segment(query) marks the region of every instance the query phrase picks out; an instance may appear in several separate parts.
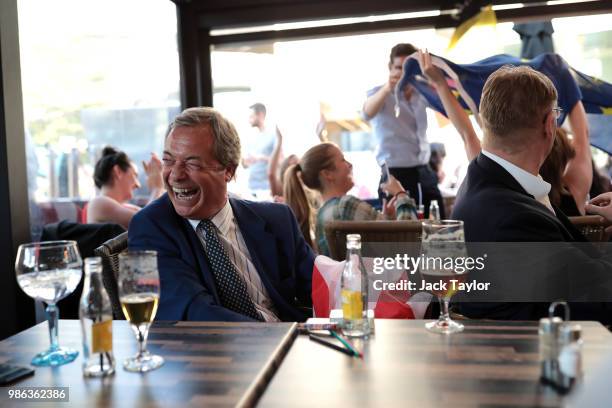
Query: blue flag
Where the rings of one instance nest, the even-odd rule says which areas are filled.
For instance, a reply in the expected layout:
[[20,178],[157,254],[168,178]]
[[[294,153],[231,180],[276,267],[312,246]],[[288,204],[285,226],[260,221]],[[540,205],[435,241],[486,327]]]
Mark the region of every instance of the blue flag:
[[[483,87],[489,75],[504,65],[527,65],[549,77],[557,89],[558,95],[558,105],[564,110],[559,123],[561,123],[577,101],[582,100],[589,120],[591,144],[612,155],[612,85],[604,81],[584,74],[570,67],[564,59],[557,54],[547,53],[530,60],[521,59],[508,55],[496,55],[471,64],[456,64],[443,58],[432,55],[432,62],[443,71],[448,80],[451,90],[463,108],[477,114]],[[409,84],[425,97],[432,108],[446,116],[443,106],[436,92],[423,77],[415,54],[404,62],[404,72],[396,91]]]

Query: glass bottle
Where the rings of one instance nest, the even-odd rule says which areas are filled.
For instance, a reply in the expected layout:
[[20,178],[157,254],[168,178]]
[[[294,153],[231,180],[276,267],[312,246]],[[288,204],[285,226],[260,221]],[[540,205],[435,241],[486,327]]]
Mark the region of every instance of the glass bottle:
[[83,374],[87,377],[101,377],[115,374],[115,362],[112,350],[112,308],[110,299],[103,285],[102,278],[102,265],[100,257],[85,258],[85,280],[79,308],[79,315],[81,323],[83,342]]
[[439,221],[440,219],[440,214],[439,205],[437,200],[431,200],[429,210],[429,219]]
[[341,282],[341,297],[343,316],[342,326],[344,334],[351,337],[360,337],[367,336],[370,332],[370,326],[368,318],[368,279],[361,255],[361,238],[359,234],[349,234],[347,237],[347,252],[346,261],[342,275]]

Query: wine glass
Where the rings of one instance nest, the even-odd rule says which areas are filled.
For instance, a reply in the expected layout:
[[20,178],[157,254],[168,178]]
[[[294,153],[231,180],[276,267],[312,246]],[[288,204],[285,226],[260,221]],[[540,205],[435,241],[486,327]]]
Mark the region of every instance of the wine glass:
[[457,290],[458,284],[465,279],[464,269],[459,273],[454,266],[458,258],[465,258],[467,253],[465,245],[463,222],[456,220],[425,220],[422,225],[422,247],[424,259],[420,269],[422,279],[429,284],[430,291],[437,296],[440,304],[440,315],[438,320],[426,324],[426,328],[432,332],[448,334],[462,331],[464,327],[461,323],[451,320],[449,313],[449,301]]
[[17,281],[22,290],[30,297],[45,302],[49,328],[50,344],[49,349],[36,355],[31,362],[34,366],[56,366],[72,362],[78,355],[78,350],[58,346],[58,326],[59,310],[56,303],[73,292],[81,280],[82,274],[82,260],[75,241],[48,241],[23,244],[19,246],[15,263],[15,268]]
[[150,325],[154,318],[158,307],[160,288],[160,284],[157,263],[157,251],[129,251],[119,255],[119,272],[118,285],[120,301],[124,315],[130,323],[138,341],[138,352],[136,356],[126,359],[123,365],[125,370],[135,372],[145,372],[157,369],[165,362],[161,356],[150,354],[146,349],[146,343]]

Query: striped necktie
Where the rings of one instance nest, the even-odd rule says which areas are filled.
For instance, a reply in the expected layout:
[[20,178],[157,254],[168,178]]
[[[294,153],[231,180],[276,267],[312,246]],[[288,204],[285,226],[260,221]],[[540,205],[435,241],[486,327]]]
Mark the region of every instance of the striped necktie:
[[256,309],[254,304],[248,293],[246,285],[243,279],[239,274],[230,260],[219,239],[214,224],[209,220],[202,220],[198,225],[198,229],[205,238],[206,246],[206,251],[210,264],[212,270],[216,288],[220,298],[222,306],[236,312],[252,318],[261,321],[262,317]]

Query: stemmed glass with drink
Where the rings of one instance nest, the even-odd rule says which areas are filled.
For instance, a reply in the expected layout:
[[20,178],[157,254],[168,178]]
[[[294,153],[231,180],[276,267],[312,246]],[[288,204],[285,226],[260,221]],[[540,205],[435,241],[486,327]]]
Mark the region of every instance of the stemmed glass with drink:
[[160,286],[156,251],[130,251],[119,255],[119,275],[118,282],[119,296],[123,312],[126,318],[130,323],[138,341],[138,352],[136,356],[124,360],[124,370],[138,372],[145,372],[157,369],[165,362],[161,356],[150,354],[146,348],[146,344],[149,328],[156,314],[159,300]]
[[36,355],[31,362],[34,366],[57,366],[71,362],[79,355],[77,350],[58,346],[58,328],[59,310],[56,303],[73,292],[81,280],[82,274],[82,260],[75,241],[48,241],[23,244],[19,246],[15,263],[16,278],[21,289],[30,297],[45,302],[49,328],[50,344],[49,349]]
[[421,277],[431,288],[431,292],[437,296],[440,304],[440,315],[438,320],[426,324],[426,328],[432,332],[448,334],[461,331],[465,328],[461,323],[451,320],[449,313],[449,303],[452,296],[456,293],[458,284],[465,279],[464,268],[459,273],[455,267],[457,258],[465,258],[467,254],[464,235],[463,221],[455,220],[425,220],[422,224],[422,251],[425,259],[420,269]]

